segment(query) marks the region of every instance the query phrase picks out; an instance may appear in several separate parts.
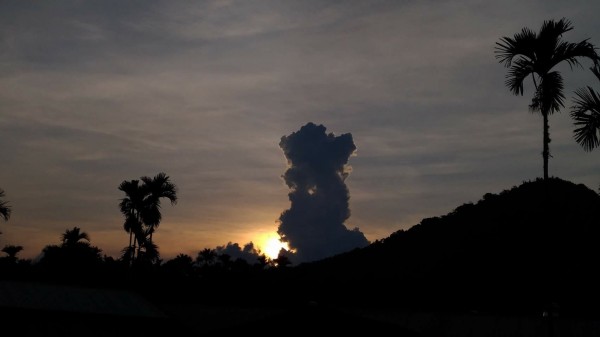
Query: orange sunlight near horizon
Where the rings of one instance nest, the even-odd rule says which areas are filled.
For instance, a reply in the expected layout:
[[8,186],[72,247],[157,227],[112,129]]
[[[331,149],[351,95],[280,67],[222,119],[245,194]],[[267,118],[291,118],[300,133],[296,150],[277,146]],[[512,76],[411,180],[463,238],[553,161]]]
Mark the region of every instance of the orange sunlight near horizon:
[[279,236],[275,233],[269,233],[262,236],[259,240],[257,244],[258,248],[263,253],[270,259],[276,259],[278,256],[281,249],[290,250],[287,242],[281,242]]

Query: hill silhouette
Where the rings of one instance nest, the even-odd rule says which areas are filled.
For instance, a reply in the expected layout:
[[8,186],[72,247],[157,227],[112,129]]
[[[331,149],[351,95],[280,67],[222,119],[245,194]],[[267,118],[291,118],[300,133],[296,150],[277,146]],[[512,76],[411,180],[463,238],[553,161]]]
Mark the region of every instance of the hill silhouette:
[[600,265],[600,196],[586,186],[555,178],[530,181],[497,194],[486,193],[477,203],[465,203],[444,216],[423,219],[420,223],[407,230],[401,230],[364,248],[293,268],[288,275],[289,280],[303,286],[306,294],[320,301],[359,305],[371,304],[381,306],[449,310],[488,311],[514,313],[542,312],[551,306],[565,314],[581,314],[594,311],[600,298],[598,269]]
[[[600,266],[600,196],[586,186],[555,178],[527,182],[496,194],[487,193],[477,203],[465,203],[446,215],[428,218],[407,230],[400,230],[367,246],[328,258],[292,267],[269,268],[232,264],[209,273],[202,269],[194,269],[190,260],[178,259],[182,266],[166,262],[163,267],[130,270],[117,261],[105,260],[88,274],[79,275],[80,269],[56,269],[55,265],[15,264],[5,258],[0,279],[94,287],[127,292],[141,296],[166,315],[165,329],[177,328],[206,334],[249,331],[261,326],[272,325],[271,334],[278,333],[286,327],[294,326],[297,331],[306,332],[321,328],[346,332],[391,330],[408,337],[419,331],[433,331],[430,335],[439,335],[439,331],[459,331],[456,335],[489,335],[488,331],[520,331],[524,327],[538,331],[559,326],[567,331],[600,329],[596,321],[600,299],[600,277],[596,271]],[[21,309],[18,305],[3,305],[0,297],[1,312],[48,317],[40,329],[55,323],[62,311]],[[108,319],[102,315],[80,313],[86,323]],[[577,318],[582,320],[556,319],[553,324],[542,316],[545,311],[551,317]],[[128,319],[113,314],[110,319],[118,321]]]

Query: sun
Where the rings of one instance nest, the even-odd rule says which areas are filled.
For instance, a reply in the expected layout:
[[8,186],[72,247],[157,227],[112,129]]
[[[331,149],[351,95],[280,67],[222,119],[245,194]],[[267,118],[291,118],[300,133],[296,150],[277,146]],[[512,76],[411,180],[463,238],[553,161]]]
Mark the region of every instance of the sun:
[[266,256],[271,259],[276,259],[281,249],[289,250],[288,242],[281,242],[279,237],[276,235],[269,235],[264,239],[263,243],[259,247]]

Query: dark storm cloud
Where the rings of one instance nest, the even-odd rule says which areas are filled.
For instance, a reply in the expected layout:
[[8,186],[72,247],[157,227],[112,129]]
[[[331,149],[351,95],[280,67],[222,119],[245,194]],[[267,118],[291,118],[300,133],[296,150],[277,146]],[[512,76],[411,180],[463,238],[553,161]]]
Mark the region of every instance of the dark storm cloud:
[[357,150],[350,133],[337,136],[331,133],[327,134],[325,126],[308,123],[298,131],[281,138],[280,145],[290,166],[282,176],[290,189],[289,198],[292,206],[281,214],[278,232],[284,241],[288,242],[291,250],[296,250],[294,259],[297,263],[317,260],[368,245],[368,241],[359,229],[348,230],[343,223],[350,217],[349,200],[349,191],[344,181],[349,174],[348,159]]

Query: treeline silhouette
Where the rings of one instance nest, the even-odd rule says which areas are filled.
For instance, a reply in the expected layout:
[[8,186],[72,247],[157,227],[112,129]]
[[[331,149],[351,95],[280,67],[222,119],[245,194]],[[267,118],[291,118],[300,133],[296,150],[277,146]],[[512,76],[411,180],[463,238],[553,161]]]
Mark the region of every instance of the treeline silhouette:
[[[407,230],[401,230],[364,248],[297,268],[295,277],[303,279],[303,283],[313,285],[315,292],[330,301],[428,309],[516,313],[540,313],[558,305],[563,314],[579,315],[599,312],[597,306],[600,296],[598,269],[600,265],[600,196],[589,188],[556,178],[526,182],[497,194],[486,193],[477,203],[463,204],[447,215],[424,219],[417,225]],[[351,294],[338,291],[339,285],[350,280],[355,286]]]
[[[488,193],[475,203],[465,203],[446,215],[423,219],[419,224],[367,245],[364,236],[357,230],[348,232],[342,224],[349,215],[347,203],[349,196],[343,181],[347,173],[344,169],[349,154],[355,150],[349,134],[344,136],[347,152],[330,172],[341,184],[333,190],[341,193],[342,207],[335,213],[337,220],[315,221],[311,214],[331,205],[331,194],[323,193],[333,179],[325,177],[322,184],[298,184],[304,180],[285,179],[303,199],[312,201],[282,214],[283,225],[293,215],[300,225],[337,223],[343,236],[358,235],[358,249],[294,267],[284,254],[273,260],[257,252],[255,261],[234,257],[217,249],[203,249],[194,257],[184,254],[163,262],[153,239],[162,219],[161,200],[168,199],[173,206],[177,201],[177,187],[165,173],[122,182],[118,188],[125,194],[118,206],[124,217],[123,229],[129,234],[129,244],[118,258],[103,255],[100,248],[92,245],[90,236],[79,227],[68,228],[61,236],[61,244],[45,246],[38,261],[18,259],[23,246],[5,245],[0,258],[0,281],[19,281],[121,289],[138,292],[168,312],[170,307],[203,304],[218,306],[273,306],[299,308],[228,332],[239,333],[267,324],[281,329],[289,328],[288,315],[302,316],[304,321],[328,321],[336,328],[344,324],[346,334],[358,331],[338,311],[320,310],[329,306],[390,308],[408,312],[433,311],[528,315],[590,316],[600,314],[599,264],[600,260],[600,195],[583,185],[549,177],[548,168],[550,153],[549,116],[564,107],[563,79],[561,73],[553,69],[560,64],[581,66],[580,60],[592,60],[594,75],[600,79],[600,58],[589,40],[572,43],[562,40],[563,34],[573,29],[571,22],[564,19],[544,21],[538,33],[526,27],[511,37],[502,37],[496,45],[496,57],[508,70],[505,84],[514,95],[523,95],[525,82],[530,76],[535,88],[529,109],[543,116],[543,179],[529,181],[497,194]],[[571,113],[575,126],[575,139],[587,152],[599,146],[599,95],[593,88],[576,90]],[[294,138],[282,138],[283,149],[290,162],[305,167],[304,153],[316,153],[314,149],[303,151],[314,140],[312,136],[297,142],[303,155],[296,157],[287,141]],[[12,209],[4,199],[6,193],[0,188],[0,217],[8,222]],[[318,168],[329,158],[328,154],[310,159]],[[315,243],[309,235],[306,243],[324,251],[338,251]],[[295,332],[310,333],[315,325],[300,325]],[[324,127],[308,123],[304,130],[318,129],[326,137]],[[293,170],[286,173],[287,179],[298,173]],[[372,332],[373,322],[364,324]],[[227,317],[220,317],[220,322],[227,324]],[[185,311],[174,310],[177,316]],[[321,143],[313,146],[322,149]]]
[[463,204],[447,215],[425,219],[409,229],[398,231],[365,247],[318,261],[295,266],[277,265],[263,256],[252,263],[207,249],[200,251],[196,258],[183,254],[162,263],[131,265],[125,260],[102,256],[98,248],[90,245],[78,228],[65,231],[61,246],[46,246],[44,257],[37,263],[6,257],[0,259],[0,274],[3,279],[30,280],[129,289],[140,292],[157,303],[190,303],[252,305],[286,305],[314,303],[356,306],[376,306],[412,310],[436,310],[525,314],[539,313],[551,307],[559,307],[563,315],[578,315],[596,313],[600,297],[598,268],[600,260],[600,196],[589,188],[556,178],[526,182],[497,194],[487,193],[479,202]]

